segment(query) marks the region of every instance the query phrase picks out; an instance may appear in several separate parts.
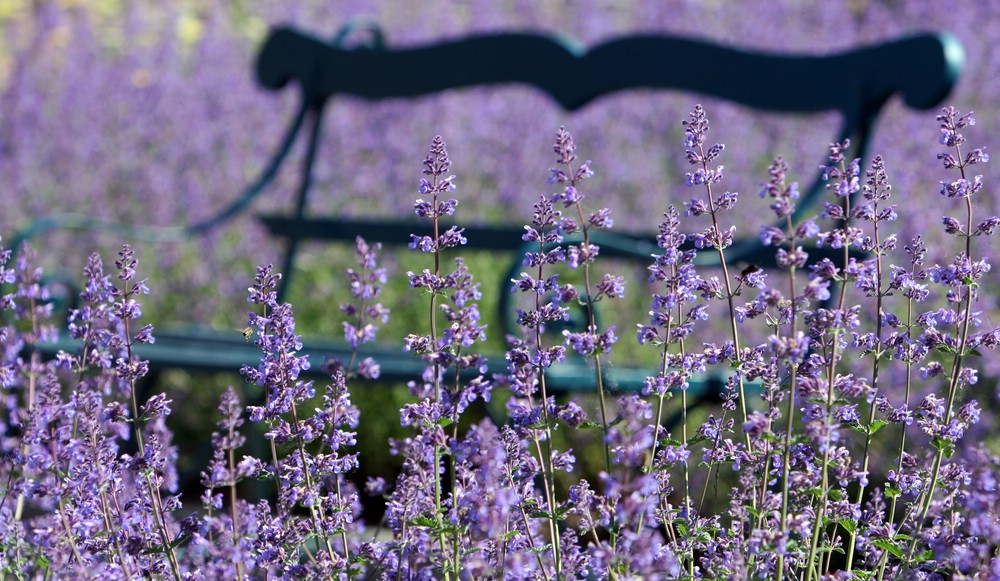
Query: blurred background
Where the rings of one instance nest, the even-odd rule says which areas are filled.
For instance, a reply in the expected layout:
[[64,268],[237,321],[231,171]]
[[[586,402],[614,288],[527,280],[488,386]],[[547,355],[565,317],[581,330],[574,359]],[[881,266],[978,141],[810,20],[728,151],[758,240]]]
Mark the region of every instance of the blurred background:
[[[1,0],[0,67],[0,233],[6,237],[40,217],[57,212],[77,212],[143,224],[189,224],[208,217],[241,194],[275,149],[295,107],[295,89],[274,93],[256,87],[252,69],[257,49],[271,25],[291,24],[320,37],[332,38],[347,21],[362,19],[379,23],[390,45],[411,45],[484,31],[531,30],[567,36],[589,46],[620,35],[641,32],[670,32],[748,48],[823,54],[923,30],[950,30],[966,50],[966,67],[950,102],[963,111],[976,110],[980,124],[972,139],[985,140],[997,133],[1000,59],[1000,7],[994,3],[879,0],[775,1],[765,7],[718,1],[546,1],[395,2],[302,0],[280,4],[256,0],[142,1]],[[368,103],[343,97],[328,108],[311,209],[321,215],[409,214],[427,145],[436,133],[449,142],[462,204],[456,220],[465,223],[511,220],[510,208],[519,208],[524,221],[537,194],[547,193],[553,131],[563,123],[575,134],[582,158],[592,159],[597,176],[590,187],[613,212],[617,228],[654,231],[649,215],[689,196],[678,177],[684,165],[680,122],[696,102],[706,101],[715,140],[726,144],[727,188],[753,198],[774,155],[783,154],[804,184],[810,182],[837,127],[835,119],[770,115],[667,91],[634,91],[601,99],[579,113],[567,114],[534,90],[513,86],[507,88],[471,89],[405,102]],[[159,244],[145,266],[162,269],[149,302],[167,316],[242,327],[242,296],[254,265],[274,260],[276,250],[249,213],[212,235],[211,243]],[[893,101],[878,125],[872,152],[883,154],[900,203],[902,221],[919,231],[937,229],[940,217],[925,210],[937,201],[937,183],[946,177],[935,162],[935,112],[914,112]],[[92,248],[115,248],[121,241],[104,237],[84,241],[77,235],[36,239],[44,257],[78,273]],[[254,210],[287,208],[299,164],[293,158]],[[691,75],[712,75],[699,62],[690,62]],[[996,164],[983,166],[988,184],[995,183]]]
[[[303,0],[275,3],[262,0],[133,1],[103,0],[0,0],[0,236],[7,238],[46,214],[74,212],[137,224],[184,225],[208,218],[240,196],[275,150],[297,103],[294,89],[268,93],[256,87],[253,70],[256,51],[272,25],[291,24],[319,37],[332,38],[346,22],[361,19],[379,24],[390,46],[407,46],[488,31],[528,30],[566,36],[588,46],[619,36],[643,32],[666,32],[767,51],[825,54],[926,30],[951,31],[966,49],[965,68],[949,104],[976,113],[979,124],[968,133],[971,146],[993,146],[1000,124],[1000,3],[881,0],[779,0],[763,3],[710,0],[518,0],[423,1]],[[448,141],[458,186],[458,223],[527,222],[537,195],[551,192],[547,181],[554,131],[564,123],[575,135],[580,158],[592,160],[596,176],[586,189],[594,205],[610,206],[620,229],[652,232],[666,205],[688,200],[681,123],[695,103],[704,103],[713,126],[710,140],[725,143],[726,189],[743,193],[742,204],[753,204],[772,157],[783,154],[800,182],[811,183],[839,124],[832,116],[795,117],[766,114],[688,94],[636,90],[601,99],[571,115],[534,90],[513,86],[455,91],[439,96],[374,104],[340,97],[329,106],[310,209],[318,215],[389,216],[410,214],[428,144],[437,133]],[[253,209],[199,241],[139,245],[140,268],[154,292],[144,300],[147,322],[193,321],[239,332],[246,320],[246,293],[255,265],[276,262],[279,248],[252,217],[259,211],[288,209],[296,183],[301,146]],[[914,112],[894,100],[880,120],[870,152],[883,154],[900,213],[899,240],[924,232],[935,250],[943,207],[938,181],[951,178],[938,163],[936,111]],[[320,247],[306,249],[301,283],[291,298],[304,332],[340,334],[337,305],[349,299],[341,268],[351,263],[348,255]],[[107,262],[124,240],[107,234],[57,232],[32,240],[47,270],[65,269],[78,276],[90,251],[101,251]],[[216,385],[242,380],[173,374],[164,378],[176,399],[190,401],[183,414],[214,414]],[[406,288],[386,300],[398,315],[381,339],[396,343],[418,319],[406,315]],[[996,213],[997,165],[979,166],[987,185],[980,216]],[[981,299],[987,320],[1000,325],[993,296]],[[390,276],[401,281],[405,258],[389,259]],[[696,60],[687,64],[693,76],[714,74]],[[755,234],[758,223],[738,224],[743,234]],[[1000,370],[990,357],[988,377]],[[763,211],[743,209],[740,215],[764,215]]]

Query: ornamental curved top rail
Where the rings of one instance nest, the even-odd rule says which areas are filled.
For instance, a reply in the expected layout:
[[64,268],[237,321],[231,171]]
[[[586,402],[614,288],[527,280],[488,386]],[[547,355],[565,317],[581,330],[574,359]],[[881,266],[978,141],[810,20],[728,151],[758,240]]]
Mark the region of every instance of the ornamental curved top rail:
[[[416,47],[387,49],[380,43],[361,49],[348,49],[291,28],[279,28],[272,32],[261,49],[257,62],[257,78],[264,87],[278,90],[294,79],[302,86],[307,101],[316,105],[341,92],[370,99],[419,96],[454,88],[520,82],[545,91],[566,110],[575,110],[604,95],[631,88],[660,88],[691,91],[711,95],[759,109],[789,112],[841,111],[849,116],[879,108],[890,96],[900,93],[908,106],[920,109],[932,108],[948,95],[958,77],[965,56],[959,42],[948,33],[926,33],[835,54],[809,56],[756,52],[721,46],[705,41],[660,35],[629,36],[608,41],[586,50],[567,41],[541,34],[515,33],[476,36]],[[692,74],[692,63],[701,63],[705,74]]]

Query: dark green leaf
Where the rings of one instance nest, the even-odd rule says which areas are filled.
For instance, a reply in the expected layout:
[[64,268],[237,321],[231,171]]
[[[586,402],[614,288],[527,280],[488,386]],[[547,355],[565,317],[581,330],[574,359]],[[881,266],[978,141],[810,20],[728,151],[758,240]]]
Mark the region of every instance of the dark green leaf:
[[945,458],[951,458],[955,450],[955,443],[952,441],[940,436],[935,436],[931,441],[932,446],[942,452]]
[[427,516],[418,516],[410,521],[410,524],[414,526],[427,527],[434,527],[438,524],[436,520]]
[[687,443],[689,446],[700,442],[709,440],[709,438],[703,435],[695,435],[688,439]]
[[885,539],[875,539],[873,542],[874,545],[887,551],[897,558],[902,559],[904,556],[902,550],[893,543]]

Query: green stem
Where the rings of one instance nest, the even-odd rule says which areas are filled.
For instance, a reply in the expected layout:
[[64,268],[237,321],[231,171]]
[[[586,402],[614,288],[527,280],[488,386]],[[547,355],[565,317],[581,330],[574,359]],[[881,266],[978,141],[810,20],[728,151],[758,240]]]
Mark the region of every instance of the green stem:
[[[782,465],[782,500],[780,514],[780,530],[782,537],[786,537],[788,532],[789,486],[791,450],[791,442],[794,423],[794,407],[797,364],[790,364],[789,384],[785,414],[786,414],[786,429],[783,442]],[[796,326],[797,320],[795,268],[793,263],[789,268],[790,306],[790,323],[789,337],[793,342],[796,337]],[[786,218],[789,237],[789,246],[791,250],[795,251],[795,233],[790,216]],[[782,581],[784,573],[784,552],[778,554],[777,561],[777,581]]]
[[[900,429],[900,435],[897,459],[897,473],[902,474],[906,437],[906,425],[904,422]],[[908,358],[906,362],[906,373],[904,403],[904,409],[909,409],[909,402],[912,380],[912,361]],[[890,505],[889,514],[886,522],[891,524],[894,523],[898,499],[898,495],[892,497]],[[878,581],[882,581],[887,563],[889,552],[884,550],[879,566]],[[907,338],[909,339],[912,314],[912,299],[908,298],[907,305],[907,316],[906,320]],[[849,566],[854,552],[851,550],[848,555],[848,564]]]

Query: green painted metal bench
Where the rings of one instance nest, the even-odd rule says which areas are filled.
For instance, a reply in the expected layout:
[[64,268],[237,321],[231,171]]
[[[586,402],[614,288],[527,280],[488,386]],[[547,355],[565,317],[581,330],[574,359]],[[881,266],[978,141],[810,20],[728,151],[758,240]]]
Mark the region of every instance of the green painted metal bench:
[[[262,47],[255,71],[262,87],[277,92],[294,82],[302,99],[277,151],[252,187],[212,219],[186,227],[156,228],[104,222],[77,215],[49,216],[16,237],[14,244],[53,228],[114,229],[122,238],[165,241],[189,238],[222,226],[248,209],[277,173],[304,127],[308,133],[308,147],[293,208],[287,214],[258,216],[271,234],[285,242],[281,296],[286,296],[302,243],[309,241],[349,244],[358,236],[390,246],[404,246],[429,227],[415,222],[310,217],[306,214],[314,161],[320,146],[323,112],[335,96],[345,94],[373,100],[420,96],[463,87],[516,83],[530,85],[550,95],[566,111],[578,110],[600,96],[635,88],[673,89],[718,97],[761,110],[789,113],[838,112],[842,120],[836,140],[851,139],[857,156],[866,157],[870,137],[880,111],[891,98],[899,95],[910,108],[925,109],[937,106],[953,87],[962,65],[962,48],[947,34],[923,34],[829,56],[792,56],[747,52],[695,40],[659,35],[631,36],[610,41],[588,50],[580,50],[552,37],[520,33],[470,37],[416,48],[389,49],[378,27],[367,26],[368,43],[344,49],[342,40],[355,29],[348,25],[332,42],[289,28],[274,29]],[[260,353],[237,334],[192,327],[178,331],[160,327],[155,344],[143,346],[139,356],[149,359],[151,371],[168,368],[236,371],[243,363],[255,364]],[[470,248],[510,252],[511,279],[520,267],[522,225],[466,227]],[[653,233],[599,233],[594,242],[602,247],[601,255],[648,262],[655,247]],[[363,348],[380,362],[383,378],[391,381],[417,378],[425,363],[403,352],[400,345],[376,345]],[[577,391],[593,385],[592,371],[579,362],[554,367],[546,383],[552,391]],[[775,258],[755,240],[741,240],[728,253],[732,259],[771,267]],[[620,389],[637,389],[651,370],[615,366],[607,380]],[[346,344],[306,339],[304,352],[320,362],[328,355],[350,357]],[[499,308],[504,333],[510,331],[512,306],[505,288]],[[807,212],[823,188],[818,177],[798,207]],[[708,398],[718,392],[718,379],[691,386],[692,391]],[[490,372],[504,372],[504,357],[495,354],[490,361]],[[698,62],[712,74],[693,75],[686,63]],[[704,253],[707,262],[716,255]]]

